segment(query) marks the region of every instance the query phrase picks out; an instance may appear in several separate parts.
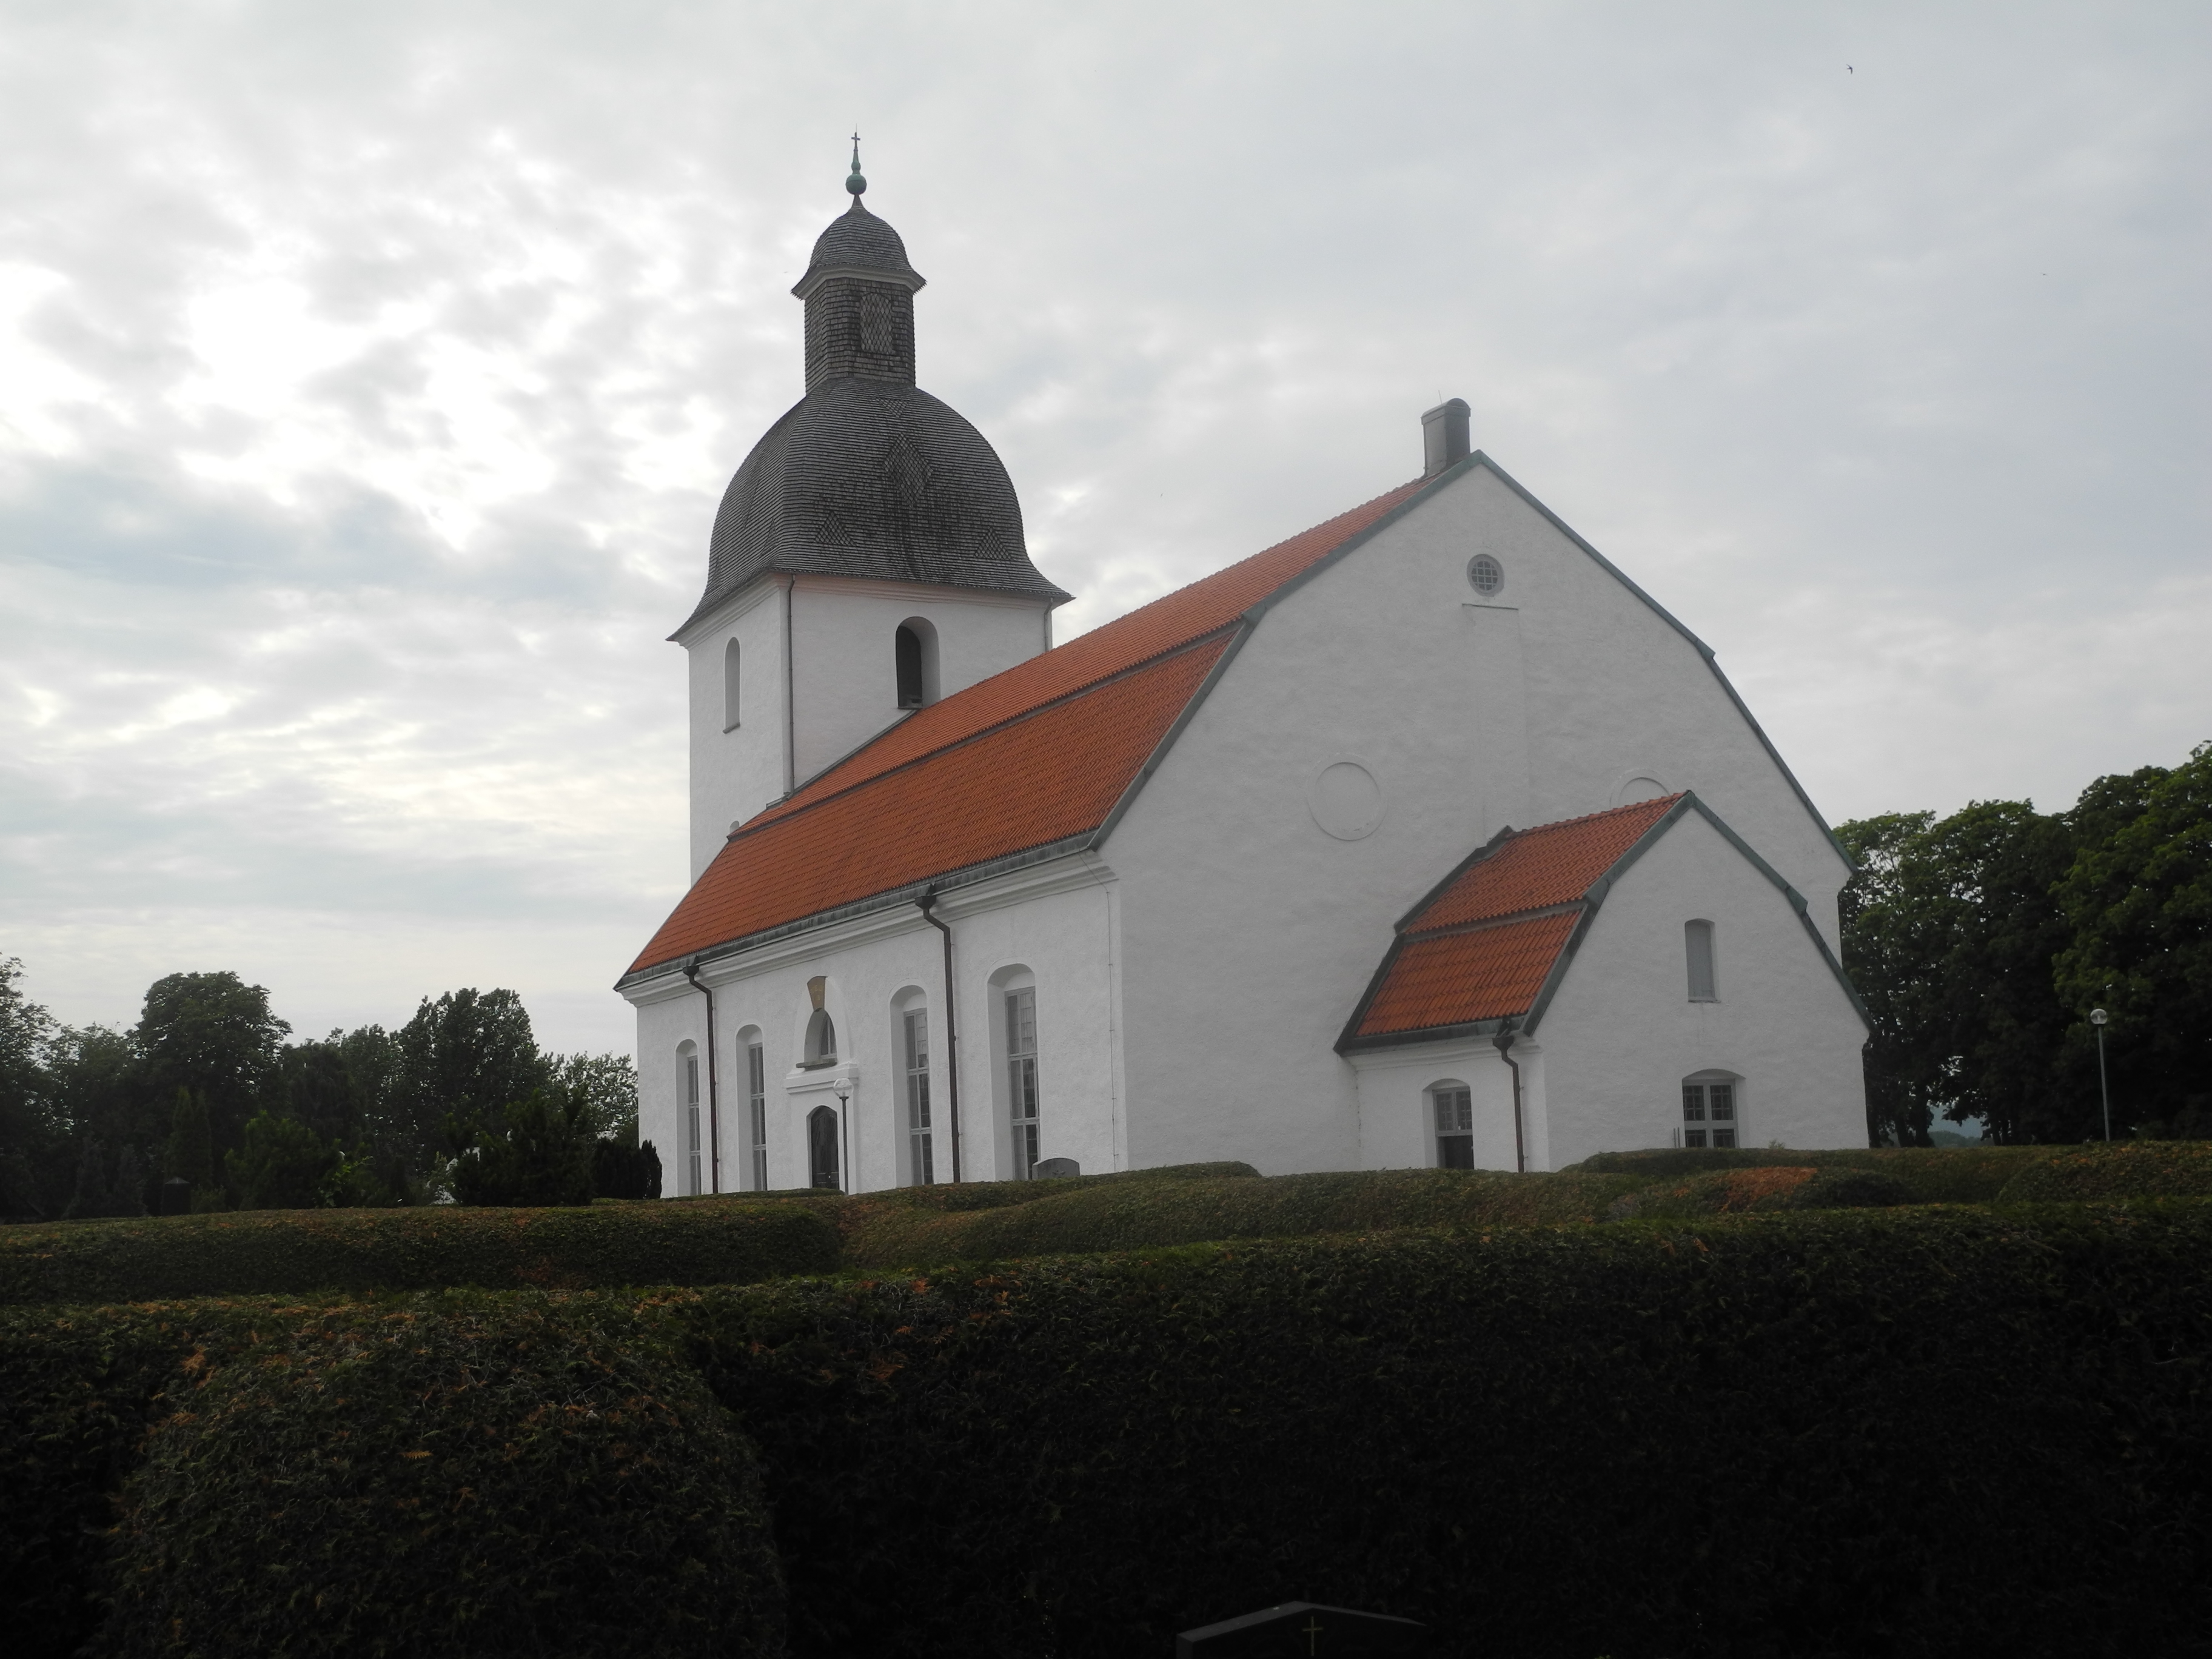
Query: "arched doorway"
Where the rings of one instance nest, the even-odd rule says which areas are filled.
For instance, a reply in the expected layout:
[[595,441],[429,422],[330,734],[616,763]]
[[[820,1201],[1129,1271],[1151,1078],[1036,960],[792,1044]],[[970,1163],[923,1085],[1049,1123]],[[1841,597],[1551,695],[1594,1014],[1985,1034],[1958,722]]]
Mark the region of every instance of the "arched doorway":
[[810,1184],[817,1188],[842,1189],[839,1152],[839,1127],[836,1112],[825,1105],[811,1109],[807,1117],[807,1138],[809,1152]]

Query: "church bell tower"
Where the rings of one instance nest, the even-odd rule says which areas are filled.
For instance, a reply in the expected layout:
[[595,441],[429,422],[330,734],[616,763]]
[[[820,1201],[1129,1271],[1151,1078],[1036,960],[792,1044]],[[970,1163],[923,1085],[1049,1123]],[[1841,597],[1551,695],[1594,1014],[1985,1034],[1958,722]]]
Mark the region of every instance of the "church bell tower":
[[696,880],[734,827],[920,708],[1049,647],[1051,610],[1070,598],[1035,568],[1027,552],[1018,497],[996,452],[963,417],[915,386],[915,295],[925,285],[892,226],[866,209],[856,138],[849,178],[850,206],[817,240],[807,270],[792,292],[805,305],[805,395],[760,438],[728,485],[714,523],[705,592],[673,639],[690,656],[691,876]]

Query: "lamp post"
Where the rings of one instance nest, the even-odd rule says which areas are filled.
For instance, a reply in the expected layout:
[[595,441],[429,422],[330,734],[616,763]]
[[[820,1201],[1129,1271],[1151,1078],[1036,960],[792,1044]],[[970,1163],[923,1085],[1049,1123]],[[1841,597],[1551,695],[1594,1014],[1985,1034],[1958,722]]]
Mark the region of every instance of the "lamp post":
[[849,1194],[852,1190],[853,1180],[850,1162],[849,1134],[847,1108],[849,1098],[849,1085],[837,1087],[834,1091],[840,1102],[839,1123],[841,1152],[839,1190]]
[[2109,1018],[2106,1011],[2100,1006],[2090,1011],[2089,1018],[2096,1032],[2100,1066],[2100,1080],[2103,1114],[2104,1139],[2109,1144],[2112,1139],[2110,1116],[2109,1092],[2105,1057],[2105,1029]]

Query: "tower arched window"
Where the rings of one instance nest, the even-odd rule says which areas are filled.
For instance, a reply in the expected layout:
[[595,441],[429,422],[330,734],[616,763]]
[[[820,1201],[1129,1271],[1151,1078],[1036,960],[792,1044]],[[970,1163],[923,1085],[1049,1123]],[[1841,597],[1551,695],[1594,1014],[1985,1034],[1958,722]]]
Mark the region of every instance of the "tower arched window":
[[920,708],[936,701],[939,694],[937,637],[933,626],[924,617],[910,617],[897,627],[893,639],[897,708],[903,709]]
[[737,729],[740,722],[740,647],[738,640],[733,637],[726,642],[723,661],[725,722],[724,731]]
[[1692,920],[1684,924],[1688,1000],[1693,1002],[1718,1001],[1714,923],[1709,920]]

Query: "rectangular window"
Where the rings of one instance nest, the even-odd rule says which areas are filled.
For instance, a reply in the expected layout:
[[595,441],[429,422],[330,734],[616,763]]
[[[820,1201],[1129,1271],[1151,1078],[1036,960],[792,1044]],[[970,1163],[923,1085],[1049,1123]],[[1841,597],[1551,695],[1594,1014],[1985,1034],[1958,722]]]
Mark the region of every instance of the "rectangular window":
[[1687,1147],[1732,1148],[1738,1145],[1738,1127],[1733,1084],[1727,1082],[1692,1083],[1682,1085],[1683,1118],[1682,1145]]
[[1695,1001],[1717,1001],[1714,943],[1714,925],[1711,921],[1697,920],[1685,923],[1685,934],[1689,1000]]
[[748,1082],[750,1158],[752,1190],[768,1191],[768,1167],[764,1053],[760,1043],[748,1046]]
[[908,1131],[910,1146],[910,1177],[913,1184],[930,1184],[934,1182],[928,1061],[927,1017],[925,1010],[914,1010],[904,1014],[904,1068]]
[[686,1195],[698,1195],[702,1191],[702,1127],[699,1089],[699,1059],[695,1054],[684,1056],[684,1129],[685,1160],[683,1190]]
[[1026,988],[1007,993],[1006,1001],[1009,1102],[1013,1158],[1013,1179],[1031,1178],[1038,1158],[1038,1120],[1039,1092],[1034,988]]
[[1437,1164],[1439,1168],[1473,1170],[1471,1091],[1463,1087],[1438,1087],[1432,1091],[1437,1140]]

